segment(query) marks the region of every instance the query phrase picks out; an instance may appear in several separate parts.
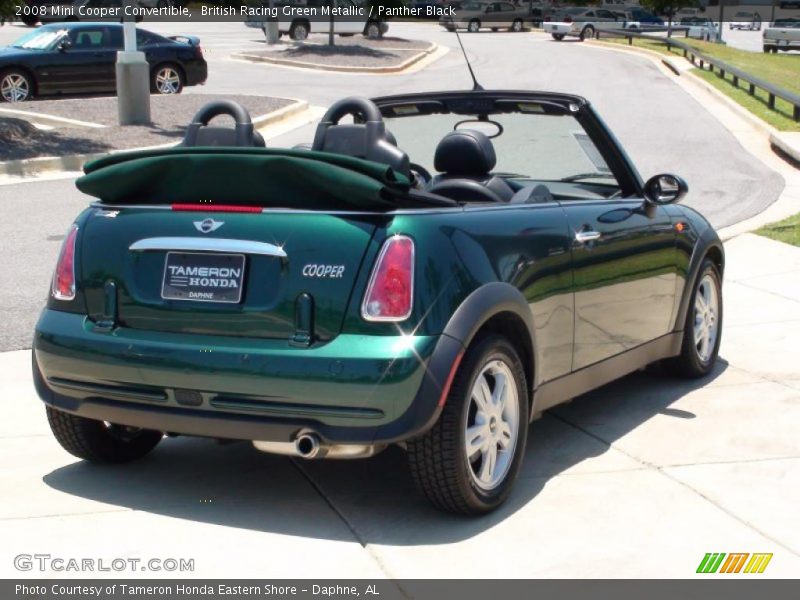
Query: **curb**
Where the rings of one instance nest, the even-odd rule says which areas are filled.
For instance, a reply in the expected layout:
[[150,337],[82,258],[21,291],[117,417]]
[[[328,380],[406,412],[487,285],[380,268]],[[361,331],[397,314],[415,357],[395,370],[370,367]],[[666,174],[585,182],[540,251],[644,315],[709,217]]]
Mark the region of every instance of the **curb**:
[[295,61],[284,59],[244,53],[231,53],[231,58],[257,63],[266,63],[280,66],[331,72],[363,73],[374,74],[398,73],[410,67],[424,58],[432,55],[439,50],[439,45],[434,43],[430,48],[420,51],[408,59],[397,65],[378,67],[344,66],[334,65],[323,65],[316,63],[301,61]]
[[106,126],[100,124],[47,114],[0,107],[0,117],[15,118],[27,121],[35,125],[37,124],[49,127],[97,128],[103,128]]
[[[27,177],[33,177],[40,174],[58,172],[80,172],[85,163],[111,154],[144,150],[148,150],[172,147],[176,144],[162,144],[164,145],[151,146],[96,153],[79,154],[51,157],[40,157],[0,162],[0,176]],[[293,99],[292,103],[275,111],[257,117],[252,120],[256,130],[260,130],[295,116],[310,109],[307,101]]]

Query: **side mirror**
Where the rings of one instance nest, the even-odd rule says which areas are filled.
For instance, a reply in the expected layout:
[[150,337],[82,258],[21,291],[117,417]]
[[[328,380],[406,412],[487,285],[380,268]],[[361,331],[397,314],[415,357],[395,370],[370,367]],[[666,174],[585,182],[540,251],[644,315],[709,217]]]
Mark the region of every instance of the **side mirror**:
[[65,38],[58,44],[58,49],[60,52],[64,52],[72,48],[72,43],[69,39]]
[[644,194],[646,202],[650,204],[661,205],[669,204],[679,202],[688,192],[688,185],[683,179],[675,175],[669,174],[661,174],[651,178],[644,184]]

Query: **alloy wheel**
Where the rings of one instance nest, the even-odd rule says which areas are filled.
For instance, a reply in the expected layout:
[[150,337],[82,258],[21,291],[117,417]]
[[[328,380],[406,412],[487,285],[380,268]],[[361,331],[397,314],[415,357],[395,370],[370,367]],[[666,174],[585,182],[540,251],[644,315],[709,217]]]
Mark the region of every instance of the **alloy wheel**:
[[0,82],[0,94],[6,102],[21,102],[27,100],[30,95],[30,84],[26,77],[17,73],[8,73]]
[[181,81],[179,73],[171,67],[163,67],[158,72],[156,76],[156,88],[159,93],[167,95],[180,93]]
[[308,31],[305,25],[300,24],[295,26],[293,35],[293,39],[297,41],[303,41],[307,39],[308,35]]
[[471,392],[470,405],[466,414],[465,431],[465,445],[468,470],[475,485],[485,491],[492,490],[503,482],[513,462],[520,426],[518,392],[514,377],[510,368],[503,360],[492,360],[481,371],[476,379]]
[[698,357],[703,363],[708,362],[714,351],[718,334],[719,316],[719,300],[717,287],[712,275],[705,273],[698,286],[695,298],[694,311],[694,342]]

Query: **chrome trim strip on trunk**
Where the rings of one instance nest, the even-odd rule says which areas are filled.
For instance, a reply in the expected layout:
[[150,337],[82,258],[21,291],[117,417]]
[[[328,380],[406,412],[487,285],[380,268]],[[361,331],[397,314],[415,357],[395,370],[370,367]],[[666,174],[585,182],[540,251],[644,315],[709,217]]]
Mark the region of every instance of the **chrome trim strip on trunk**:
[[281,247],[267,243],[244,240],[217,238],[183,237],[157,237],[138,240],[129,246],[130,251],[149,251],[153,250],[180,251],[221,252],[271,256],[282,258],[287,258],[287,254]]

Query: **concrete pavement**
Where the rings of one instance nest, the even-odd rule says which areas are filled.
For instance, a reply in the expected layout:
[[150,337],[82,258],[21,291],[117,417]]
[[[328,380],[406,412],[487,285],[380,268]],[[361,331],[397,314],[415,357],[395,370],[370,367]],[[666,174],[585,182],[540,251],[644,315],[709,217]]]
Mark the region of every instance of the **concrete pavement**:
[[393,448],[369,461],[305,462],[260,454],[244,442],[222,446],[207,440],[168,439],[144,461],[123,467],[101,468],[76,462],[50,437],[43,411],[30,382],[28,350],[0,354],[0,392],[7,416],[0,423],[0,475],[5,484],[0,491],[0,577],[20,576],[12,565],[15,554],[37,552],[69,557],[195,558],[195,576],[212,577],[692,577],[705,552],[772,552],[774,556],[762,577],[796,577],[800,571],[800,529],[796,508],[800,502],[800,372],[795,342],[800,335],[800,249],[749,234],[726,243],[725,317],[720,364],[711,377],[698,383],[672,379],[656,368],[624,378],[546,414],[532,425],[523,473],[508,504],[489,517],[471,520],[444,515],[429,508],[412,487],[401,449]]

